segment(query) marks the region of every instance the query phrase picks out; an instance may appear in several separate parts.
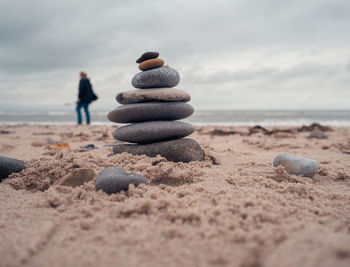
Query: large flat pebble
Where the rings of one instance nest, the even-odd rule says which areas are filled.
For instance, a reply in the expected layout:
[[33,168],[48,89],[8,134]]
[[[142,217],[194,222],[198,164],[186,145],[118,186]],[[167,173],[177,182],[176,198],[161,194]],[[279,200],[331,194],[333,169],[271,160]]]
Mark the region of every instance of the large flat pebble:
[[118,123],[129,123],[150,121],[163,120],[169,120],[169,121],[182,119],[188,117],[193,114],[194,110],[192,106],[186,103],[178,102],[171,103],[143,103],[131,104],[120,106],[108,113],[107,117],[110,121]]
[[191,98],[189,94],[182,90],[173,88],[152,88],[150,89],[140,89],[127,91],[119,93],[116,97],[116,100],[121,104],[128,104],[148,102],[162,101],[167,102],[187,102],[191,100]]
[[203,161],[204,159],[204,154],[202,149],[196,140],[184,138],[186,139],[180,139],[149,144],[142,145],[132,144],[120,144],[113,147],[113,154],[119,154],[125,152],[134,155],[145,155],[151,157],[155,157],[158,155],[160,155],[168,160],[168,161],[179,162]]
[[118,140],[127,142],[136,143],[149,143],[162,141],[176,139],[187,136],[194,132],[194,127],[190,124],[184,122],[174,121],[153,121],[149,122],[144,122],[127,125],[116,129],[113,133],[114,138]]

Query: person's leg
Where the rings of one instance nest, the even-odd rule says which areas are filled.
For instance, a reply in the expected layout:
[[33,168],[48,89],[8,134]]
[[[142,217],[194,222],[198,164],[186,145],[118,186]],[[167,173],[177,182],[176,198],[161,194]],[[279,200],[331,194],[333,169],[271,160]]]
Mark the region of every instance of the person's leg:
[[82,118],[81,113],[82,103],[77,103],[76,109],[77,115],[77,123],[80,124],[82,123]]
[[90,124],[90,116],[88,108],[89,103],[88,105],[88,103],[84,103],[84,109],[86,117],[86,123],[89,124]]

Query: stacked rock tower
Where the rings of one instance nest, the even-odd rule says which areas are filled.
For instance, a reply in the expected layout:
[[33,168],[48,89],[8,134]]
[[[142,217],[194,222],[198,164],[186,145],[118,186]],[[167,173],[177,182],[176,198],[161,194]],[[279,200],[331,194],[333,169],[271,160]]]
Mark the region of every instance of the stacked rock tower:
[[164,65],[164,61],[158,57],[159,52],[146,52],[135,62],[139,64],[140,72],[135,75],[132,79],[132,85],[138,89],[119,93],[115,99],[122,105],[109,112],[108,117],[109,120],[116,123],[128,123],[128,125],[117,128],[113,133],[114,138],[117,140],[135,144],[119,144],[113,147],[113,153],[117,154],[124,152],[136,155],[145,155],[153,157],[160,155],[171,161],[179,162],[202,161],[204,157],[203,152],[200,146],[195,140],[187,138],[182,139],[194,132],[194,127],[190,124],[178,120],[191,116],[194,111],[193,107],[186,102],[190,101],[190,95],[184,91],[173,88],[180,82],[180,74],[174,69]]

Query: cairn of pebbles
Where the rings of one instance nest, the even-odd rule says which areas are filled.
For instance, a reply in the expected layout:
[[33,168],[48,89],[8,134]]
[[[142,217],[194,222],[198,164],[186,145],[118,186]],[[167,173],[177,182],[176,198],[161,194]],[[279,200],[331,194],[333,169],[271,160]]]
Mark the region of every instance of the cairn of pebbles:
[[174,69],[164,65],[164,60],[158,58],[159,52],[146,52],[135,62],[139,64],[140,72],[135,75],[132,79],[132,85],[138,89],[119,93],[115,99],[122,105],[109,112],[108,117],[109,120],[116,123],[127,123],[128,125],[117,128],[113,133],[114,139],[134,144],[119,144],[113,147],[113,153],[116,154],[125,152],[136,155],[145,155],[153,157],[160,155],[170,161],[179,162],[201,161],[204,159],[203,152],[199,144],[194,139],[184,138],[194,132],[194,128],[191,124],[179,121],[178,120],[191,116],[194,111],[193,107],[186,102],[190,101],[190,95],[182,90],[173,88],[180,82],[180,74]]

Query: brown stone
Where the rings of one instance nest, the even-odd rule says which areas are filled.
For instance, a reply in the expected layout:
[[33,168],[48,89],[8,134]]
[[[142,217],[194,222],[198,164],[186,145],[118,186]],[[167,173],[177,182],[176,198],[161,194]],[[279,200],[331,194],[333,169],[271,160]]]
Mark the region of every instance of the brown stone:
[[90,181],[95,178],[96,174],[94,170],[93,169],[83,168],[79,168],[59,179],[53,184],[55,185],[66,186],[75,187],[80,186]]
[[161,59],[150,59],[145,61],[144,61],[139,64],[139,68],[142,72],[143,71],[151,69],[158,68],[164,65],[164,61]]

